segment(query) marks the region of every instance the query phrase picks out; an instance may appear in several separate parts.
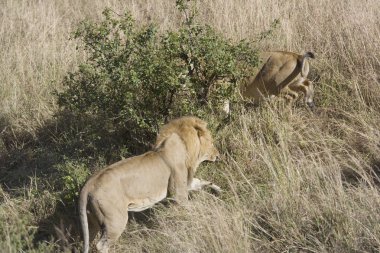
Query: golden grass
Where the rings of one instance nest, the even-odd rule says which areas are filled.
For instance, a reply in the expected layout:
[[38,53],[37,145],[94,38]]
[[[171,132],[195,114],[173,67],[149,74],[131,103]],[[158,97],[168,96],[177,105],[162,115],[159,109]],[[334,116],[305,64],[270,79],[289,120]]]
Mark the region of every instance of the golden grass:
[[[220,199],[205,193],[196,194],[188,207],[156,208],[149,224],[132,220],[122,238],[113,249],[119,252],[378,252],[380,248],[380,201],[379,184],[380,158],[380,15],[380,0],[361,1],[251,0],[212,0],[198,2],[201,20],[208,23],[229,38],[257,40],[262,32],[268,30],[274,19],[280,19],[280,24],[270,37],[256,42],[259,50],[289,50],[298,52],[311,51],[316,52],[316,59],[311,62],[311,78],[316,80],[316,102],[319,109],[313,114],[301,107],[294,107],[291,112],[283,110],[276,105],[264,105],[260,108],[239,108],[232,123],[216,133],[216,140],[224,158],[221,164],[203,166],[199,172],[200,176],[216,182],[225,189]],[[179,15],[174,8],[174,1],[136,1],[96,0],[26,1],[4,0],[0,4],[0,120],[0,133],[5,127],[34,134],[57,109],[51,91],[59,88],[60,81],[67,72],[74,69],[85,57],[76,47],[76,42],[68,39],[76,24],[84,18],[99,19],[103,8],[108,7],[121,14],[127,7],[140,22],[154,21],[162,30],[176,27]],[[35,186],[29,186],[23,196],[11,197],[1,189],[0,190],[0,225],[1,244],[5,252],[20,252],[17,242],[28,236],[28,230],[53,211],[55,198],[50,197],[39,199],[30,192],[39,192]],[[45,248],[39,248],[30,242],[25,250],[50,251],[56,242],[47,243]]]
[[[1,62],[1,110],[24,128],[31,124],[39,124],[54,111],[54,102],[50,92],[56,87],[64,74],[78,65],[83,56],[76,48],[76,43],[68,39],[76,24],[85,18],[98,19],[104,7],[109,7],[119,13],[128,8],[136,19],[143,22],[152,21],[158,24],[161,29],[169,29],[177,26],[179,14],[175,10],[173,1],[69,1],[21,1],[7,0],[2,2],[0,31],[1,37],[0,49],[2,53]],[[368,1],[364,4],[356,1],[347,2],[326,0],[313,3],[306,1],[233,1],[216,0],[198,2],[201,20],[210,24],[226,36],[235,39],[257,39],[259,34],[269,28],[274,19],[279,19],[281,24],[272,37],[257,44],[261,50],[289,50],[299,52],[311,50],[317,53],[317,60],[312,64],[320,76],[332,79],[331,75],[340,80],[349,77],[350,87],[358,92],[357,87],[364,83],[377,83],[379,62],[378,58],[379,46],[378,39],[380,35],[378,14],[380,5],[376,0]],[[378,85],[367,84],[374,89],[378,89]]]

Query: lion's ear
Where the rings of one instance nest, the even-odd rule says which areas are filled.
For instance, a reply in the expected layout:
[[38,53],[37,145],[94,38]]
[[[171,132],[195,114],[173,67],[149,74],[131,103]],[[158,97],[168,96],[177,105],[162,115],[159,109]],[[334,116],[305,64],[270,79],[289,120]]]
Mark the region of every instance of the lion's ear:
[[197,130],[198,137],[200,137],[204,135],[205,133],[204,129],[203,129],[200,127],[199,126],[195,126],[196,132]]
[[206,122],[201,120],[197,120],[195,125],[194,127],[197,131],[199,137],[203,136],[204,135],[205,135],[207,127],[207,123]]

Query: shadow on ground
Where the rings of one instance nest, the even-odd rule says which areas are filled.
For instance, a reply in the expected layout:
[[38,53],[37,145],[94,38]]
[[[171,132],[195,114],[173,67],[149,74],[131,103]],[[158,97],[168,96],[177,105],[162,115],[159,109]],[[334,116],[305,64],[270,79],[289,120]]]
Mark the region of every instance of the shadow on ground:
[[[56,193],[58,197],[65,190],[65,186],[62,182],[60,172],[56,165],[65,165],[66,160],[83,162],[92,173],[99,168],[99,162],[100,158],[103,164],[110,164],[122,158],[145,152],[150,148],[150,141],[154,139],[155,134],[147,132],[127,122],[120,123],[101,116],[74,115],[66,112],[62,112],[49,121],[33,135],[25,132],[16,132],[10,125],[8,120],[0,115],[0,184],[3,190],[13,197],[22,196],[31,183],[32,179],[37,179],[39,193],[45,190]],[[58,198],[56,207],[53,213],[46,218],[37,222],[38,229],[34,236],[34,244],[46,241],[53,241],[60,245],[62,249],[69,249],[74,252],[78,241],[79,224],[77,208],[75,203],[64,203],[63,198]],[[135,219],[142,222],[146,221],[149,213],[137,215]]]
[[22,132],[15,132],[11,127],[7,127],[8,123],[5,118],[0,118],[0,183],[5,186],[4,190],[22,187],[28,184],[31,177],[45,178],[49,180],[56,175],[55,165],[61,163],[66,159],[73,160],[85,160],[86,165],[90,166],[96,163],[100,156],[103,158],[105,163],[109,164],[121,159],[121,156],[130,156],[142,153],[148,150],[150,145],[149,141],[155,138],[153,133],[147,133],[137,127],[126,122],[122,125],[118,123],[110,121],[107,117],[95,116],[73,115],[69,113],[61,113],[48,122],[36,132],[35,136]]

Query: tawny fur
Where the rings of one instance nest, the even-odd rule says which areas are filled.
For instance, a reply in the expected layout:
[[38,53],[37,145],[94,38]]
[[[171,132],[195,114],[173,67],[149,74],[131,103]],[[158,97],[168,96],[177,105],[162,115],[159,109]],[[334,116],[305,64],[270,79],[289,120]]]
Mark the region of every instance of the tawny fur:
[[[120,161],[98,172],[87,181],[80,194],[79,207],[84,240],[84,252],[89,252],[89,244],[100,230],[102,236],[96,246],[97,250],[101,252],[108,252],[109,246],[118,239],[124,230],[128,220],[128,211],[141,211],[151,207],[156,203],[169,196],[180,203],[188,201],[188,190],[197,190],[207,185],[213,185],[210,182],[196,179],[193,180],[194,173],[201,162],[206,160],[214,161],[219,154],[213,143],[211,135],[207,128],[205,122],[195,117],[183,117],[170,122],[162,128],[158,135],[154,150],[141,155]],[[217,190],[221,190],[217,186],[213,186]]]
[[313,97],[314,95],[314,90],[313,83],[307,77],[309,70],[309,64],[306,58],[314,58],[314,53],[308,52],[303,55],[296,54],[296,53],[280,51],[270,52],[262,53],[261,57],[264,62],[264,64],[256,76],[247,78],[241,87],[241,95],[246,99],[253,100],[253,102],[258,103],[267,98],[274,96],[283,96],[290,102],[298,99],[299,93],[303,93],[306,102],[310,107],[314,107]]

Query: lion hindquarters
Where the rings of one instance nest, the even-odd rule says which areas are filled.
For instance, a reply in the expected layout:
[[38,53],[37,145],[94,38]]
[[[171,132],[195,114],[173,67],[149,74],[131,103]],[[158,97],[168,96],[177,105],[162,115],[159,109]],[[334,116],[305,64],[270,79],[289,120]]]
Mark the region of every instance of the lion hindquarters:
[[261,69],[255,77],[250,77],[246,79],[242,86],[241,91],[243,97],[252,100],[256,103],[258,103],[271,96],[285,95],[289,102],[290,102],[298,98],[298,92],[302,92],[304,94],[306,102],[310,107],[313,106],[313,89],[312,82],[307,79],[309,71],[309,64],[306,58],[314,58],[314,54],[310,52],[301,55],[290,52],[276,51],[278,52],[269,52],[265,62]]
[[[106,190],[104,193],[100,188],[89,193],[88,209],[86,210],[89,228],[88,235],[90,243],[94,239],[99,231],[102,233],[100,239],[96,245],[98,252],[107,253],[111,244],[117,240],[125,229],[128,219],[128,210],[124,206],[123,201],[115,196],[116,191],[112,192]],[[84,252],[88,252],[89,248],[87,243],[84,248]]]

